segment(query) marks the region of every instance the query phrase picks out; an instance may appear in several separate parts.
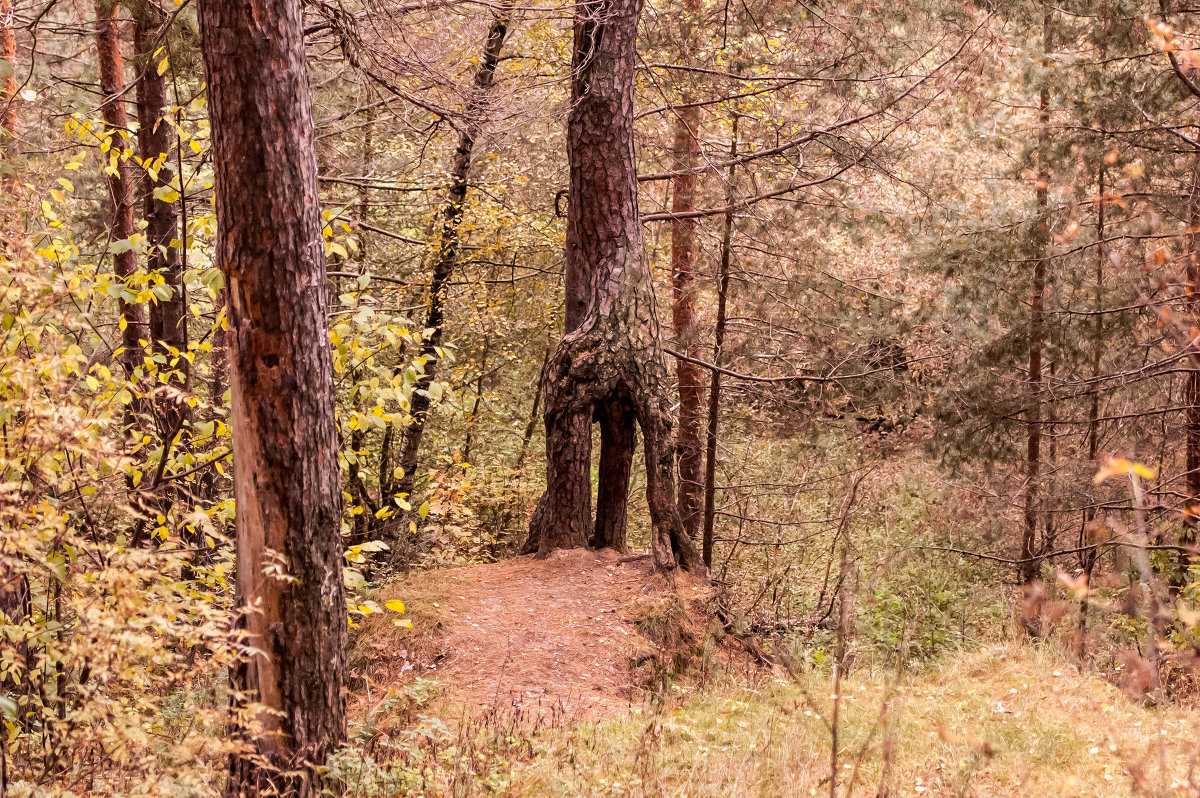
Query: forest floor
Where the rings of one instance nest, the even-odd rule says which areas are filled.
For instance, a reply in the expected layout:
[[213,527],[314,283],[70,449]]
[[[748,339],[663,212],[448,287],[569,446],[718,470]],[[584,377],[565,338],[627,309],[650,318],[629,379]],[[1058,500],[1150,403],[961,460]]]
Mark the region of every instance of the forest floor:
[[[625,559],[611,553],[572,551],[541,560],[525,557],[499,563],[428,571],[385,589],[378,599],[403,599],[413,628],[403,630],[381,615],[367,617],[354,647],[357,713],[362,718],[396,685],[414,682],[413,675],[435,682],[438,696],[408,718],[435,718],[449,728],[433,759],[408,760],[410,794],[468,796],[627,796],[631,798],[830,795],[830,771],[838,773],[836,796],[1142,796],[1197,795],[1200,778],[1199,710],[1186,701],[1156,706],[1131,698],[1092,668],[1080,668],[1051,640],[1035,645],[1009,641],[948,654],[934,666],[897,672],[894,667],[861,666],[836,687],[827,668],[810,668],[792,678],[756,667],[712,633],[710,588],[681,576],[673,592],[645,559]],[[385,733],[400,739],[406,733],[397,726]],[[361,794],[409,794],[380,789]]]
[[435,680],[442,698],[465,716],[499,712],[532,724],[594,719],[630,709],[646,700],[645,682],[655,667],[676,656],[680,647],[702,639],[710,615],[711,587],[681,572],[673,589],[655,572],[649,557],[624,557],[612,551],[559,550],[546,559],[519,557],[496,563],[426,571],[382,590],[378,601],[403,600],[413,629],[396,628],[388,618],[367,618],[353,656],[358,675],[384,687],[411,674]]

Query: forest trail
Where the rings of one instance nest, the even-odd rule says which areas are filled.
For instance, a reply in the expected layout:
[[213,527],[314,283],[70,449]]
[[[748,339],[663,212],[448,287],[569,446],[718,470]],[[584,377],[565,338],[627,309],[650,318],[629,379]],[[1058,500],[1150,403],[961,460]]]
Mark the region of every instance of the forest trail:
[[703,630],[712,593],[709,585],[680,572],[673,593],[662,576],[656,575],[649,557],[625,558],[613,551],[576,549],[556,552],[544,560],[526,556],[491,564],[464,566],[421,573],[418,580],[391,585],[381,593],[380,601],[398,598],[406,603],[414,630],[391,635],[391,621],[366,622],[357,649],[370,648],[374,684],[380,684],[379,665],[396,680],[408,671],[436,681],[441,695],[468,715],[493,712],[531,723],[593,718],[625,710],[641,702],[646,676],[636,673],[637,663],[674,653],[661,647],[663,634],[687,641]]

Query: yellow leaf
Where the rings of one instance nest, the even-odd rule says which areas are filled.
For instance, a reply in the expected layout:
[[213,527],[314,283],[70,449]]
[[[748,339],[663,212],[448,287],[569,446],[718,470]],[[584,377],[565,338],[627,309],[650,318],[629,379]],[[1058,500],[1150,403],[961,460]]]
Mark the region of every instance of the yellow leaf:
[[397,599],[386,601],[385,606],[386,608],[395,612],[401,613],[405,612],[405,606],[401,600]]
[[1142,464],[1133,462],[1124,458],[1114,457],[1108,457],[1103,465],[1094,476],[1094,481],[1097,485],[1112,476],[1126,476],[1133,474],[1144,479],[1154,479],[1157,475],[1157,469],[1152,469]]

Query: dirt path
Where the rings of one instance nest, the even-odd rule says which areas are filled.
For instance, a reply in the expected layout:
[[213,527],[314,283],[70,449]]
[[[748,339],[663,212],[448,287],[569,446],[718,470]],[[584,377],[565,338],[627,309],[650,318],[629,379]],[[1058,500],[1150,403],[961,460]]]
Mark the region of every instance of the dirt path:
[[[494,564],[459,567],[421,574],[419,593],[400,584],[386,591],[384,598],[399,597],[408,604],[416,625],[438,625],[436,645],[442,656],[421,675],[435,680],[444,696],[467,712],[498,711],[530,720],[590,718],[621,711],[643,699],[632,663],[654,652],[654,645],[640,633],[636,620],[653,620],[658,612],[678,603],[662,578],[656,575],[648,558],[630,560],[610,551],[575,550],[558,552],[545,560],[521,557]],[[681,573],[676,588],[685,605],[702,613],[709,587]]]

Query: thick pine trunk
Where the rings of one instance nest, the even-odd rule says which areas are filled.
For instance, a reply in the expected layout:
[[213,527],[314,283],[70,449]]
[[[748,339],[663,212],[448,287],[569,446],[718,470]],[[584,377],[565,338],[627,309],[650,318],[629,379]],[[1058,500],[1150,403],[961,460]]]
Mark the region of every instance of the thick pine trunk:
[[[228,0],[205,0],[199,8],[212,128],[218,227],[218,262],[226,278],[236,503],[237,581],[240,602],[249,643],[261,652],[249,657],[235,677],[235,688],[251,693],[263,705],[251,743],[261,757],[237,757],[232,761],[228,795],[254,795],[274,785],[289,795],[316,796],[323,786],[313,772],[346,737],[347,613],[342,574],[341,495],[334,414],[333,375],[326,324],[325,273],[311,100],[306,76],[300,0],[260,0],[252,5]],[[287,768],[295,774],[284,777],[276,770]]]
[[403,473],[393,488],[396,493],[411,495],[418,468],[419,452],[430,405],[428,390],[436,377],[444,331],[446,296],[450,280],[457,265],[460,239],[459,228],[462,220],[473,152],[485,120],[488,101],[511,16],[511,1],[500,7],[492,21],[465,113],[466,123],[461,133],[452,161],[451,182],[442,211],[442,223],[438,249],[431,276],[425,328],[433,331],[423,345],[424,372],[414,389],[411,411],[413,420],[401,440],[397,462]]
[[[646,463],[648,500],[652,525],[651,543],[656,566],[663,571],[678,567],[703,573],[701,557],[685,531],[676,501],[674,443],[669,402],[670,371],[663,352],[650,271],[642,259],[633,138],[633,97],[639,0],[598,0],[575,6],[571,109],[568,120],[569,202],[566,240],[567,332],[549,362],[544,386],[547,447],[547,490],[532,518],[528,547],[544,554],[555,548],[586,546],[595,534],[612,537],[614,499],[627,493],[633,420],[642,428]],[[602,445],[599,494],[607,505],[598,511],[599,529],[591,522],[590,437],[593,419],[605,419],[609,432]]]
[[[111,141],[107,178],[111,204],[111,239],[127,241],[135,232],[133,178],[128,159],[123,156],[123,151],[131,146],[125,101],[124,67],[118,5],[100,2],[95,5],[97,24],[96,40],[101,82],[102,102],[102,116]],[[142,341],[148,339],[144,309],[141,305],[120,299],[119,308],[122,324],[120,361],[127,379],[134,380],[136,370],[143,362]],[[114,271],[117,276],[127,281],[137,272],[136,252],[129,249],[114,255]],[[134,403],[135,414],[143,409],[138,401]]]

